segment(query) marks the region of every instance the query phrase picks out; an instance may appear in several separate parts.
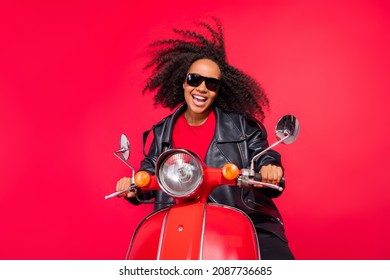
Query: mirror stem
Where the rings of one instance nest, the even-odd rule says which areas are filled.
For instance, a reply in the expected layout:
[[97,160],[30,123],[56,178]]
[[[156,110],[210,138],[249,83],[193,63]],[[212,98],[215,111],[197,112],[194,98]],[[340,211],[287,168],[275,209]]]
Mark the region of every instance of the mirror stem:
[[123,148],[120,149],[114,152],[114,154],[119,153],[123,153],[127,151],[129,149]]
[[253,157],[251,161],[250,170],[250,176],[254,176],[255,174],[254,166],[254,162],[260,157],[266,153],[268,151],[285,140],[289,137],[290,137],[290,133],[288,132],[287,132],[285,137],[284,137],[270,146],[268,147],[264,150],[258,154]]
[[117,154],[119,152],[123,152],[121,150],[114,152],[114,155],[119,159],[125,164],[132,170],[132,178],[134,178],[135,171],[133,167],[126,161]]

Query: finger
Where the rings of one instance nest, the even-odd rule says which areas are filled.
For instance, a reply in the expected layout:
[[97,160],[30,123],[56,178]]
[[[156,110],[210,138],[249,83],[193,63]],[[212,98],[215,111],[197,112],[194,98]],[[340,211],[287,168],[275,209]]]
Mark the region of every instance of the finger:
[[280,182],[283,176],[283,169],[280,167],[278,167],[278,175],[277,184],[279,185]]
[[274,179],[274,175],[273,166],[271,165],[267,165],[266,167],[265,165],[266,176],[264,180],[263,181],[267,183],[273,183]]
[[127,192],[126,196],[127,194],[127,198],[132,198],[136,196],[136,192],[134,191],[131,191]]
[[125,177],[121,179],[120,182],[120,190],[123,190],[130,187],[131,183],[131,182],[130,178],[126,177]]
[[266,182],[267,182],[268,178],[268,170],[267,166],[262,166],[260,171],[261,177],[261,181]]
[[118,180],[116,184],[116,191],[119,191],[120,189],[120,180]]
[[279,167],[274,165],[272,166],[271,167],[271,177],[270,177],[272,184],[277,184],[278,180],[278,169]]

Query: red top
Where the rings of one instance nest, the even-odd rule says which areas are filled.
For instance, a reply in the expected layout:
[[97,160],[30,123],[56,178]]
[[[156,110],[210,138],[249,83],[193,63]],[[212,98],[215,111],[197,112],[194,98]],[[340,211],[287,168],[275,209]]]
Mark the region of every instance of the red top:
[[216,123],[215,115],[213,111],[212,111],[204,123],[198,126],[192,126],[188,124],[183,113],[179,118],[176,123],[173,130],[173,144],[174,148],[180,148],[187,149],[199,155],[202,160],[205,160],[206,155],[214,134],[215,127]]

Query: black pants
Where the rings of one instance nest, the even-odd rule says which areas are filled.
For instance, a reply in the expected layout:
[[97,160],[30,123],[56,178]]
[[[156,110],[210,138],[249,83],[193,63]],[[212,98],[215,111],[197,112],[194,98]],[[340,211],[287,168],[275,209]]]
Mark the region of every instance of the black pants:
[[257,232],[260,246],[261,259],[268,260],[293,260],[295,259],[287,243],[273,234],[263,231]]

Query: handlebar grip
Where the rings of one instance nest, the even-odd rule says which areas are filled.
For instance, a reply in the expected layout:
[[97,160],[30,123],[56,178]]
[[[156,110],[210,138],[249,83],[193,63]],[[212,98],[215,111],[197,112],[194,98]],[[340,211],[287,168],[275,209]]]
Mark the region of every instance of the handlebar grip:
[[254,186],[259,186],[261,185],[263,187],[276,190],[280,192],[282,192],[284,188],[284,177],[282,177],[280,183],[279,181],[279,185],[275,185],[270,183],[266,183],[261,181],[262,179],[261,174],[257,173],[256,172],[252,180],[250,179],[247,180],[247,184]]
[[279,183],[279,187],[280,185],[283,189],[285,185],[285,178],[283,175]]
[[254,179],[257,181],[261,182],[262,178],[260,173],[255,173]]
[[[257,181],[261,182],[262,180],[261,174],[259,173],[255,173],[254,179]],[[278,185],[284,188],[285,182],[285,178],[283,175]]]

